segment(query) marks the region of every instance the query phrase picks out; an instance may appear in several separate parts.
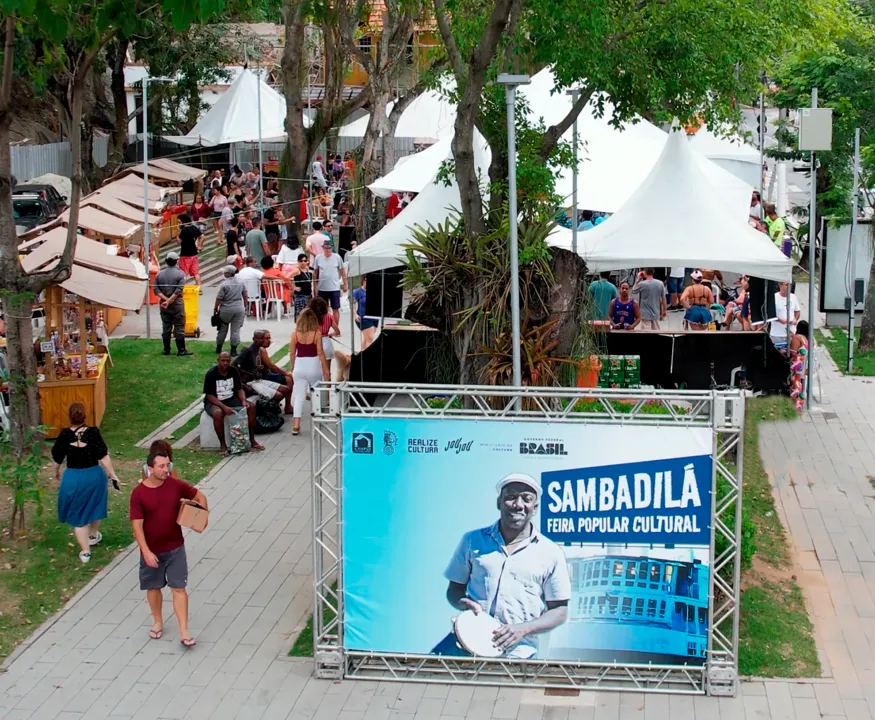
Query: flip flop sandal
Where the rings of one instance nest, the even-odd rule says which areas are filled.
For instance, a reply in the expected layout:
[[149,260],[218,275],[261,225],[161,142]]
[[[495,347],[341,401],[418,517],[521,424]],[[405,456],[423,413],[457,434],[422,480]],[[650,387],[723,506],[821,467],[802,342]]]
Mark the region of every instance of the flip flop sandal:
[[163,633],[163,629],[161,630],[150,630],[149,635],[150,639],[155,640],[161,640]]
[[182,638],[180,641],[183,646],[188,649],[192,648],[197,644],[194,638],[188,637],[190,638]]
[[256,443],[251,445],[251,450],[258,451],[263,451],[265,450],[264,446],[259,444],[260,443]]

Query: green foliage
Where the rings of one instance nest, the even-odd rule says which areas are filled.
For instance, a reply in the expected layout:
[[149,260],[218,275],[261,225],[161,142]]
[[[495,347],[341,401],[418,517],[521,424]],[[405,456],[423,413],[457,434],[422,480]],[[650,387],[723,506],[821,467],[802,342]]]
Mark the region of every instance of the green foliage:
[[[810,106],[811,89],[817,86],[819,106],[833,108],[833,128],[832,151],[818,154],[820,168],[817,186],[819,213],[839,221],[847,221],[850,216],[850,199],[853,181],[852,166],[855,128],[860,128],[863,166],[868,176],[863,178],[864,186],[871,181],[875,165],[875,85],[872,80],[875,74],[875,14],[861,11],[855,21],[830,48],[805,50],[788,56],[775,71],[774,79],[779,89],[772,97],[774,104],[781,108],[793,109]],[[787,149],[769,154],[782,159],[807,158],[807,154],[796,151],[797,142],[796,127],[780,127],[777,135],[779,142]]]
[[0,446],[6,446],[0,457],[0,482],[12,489],[13,505],[10,526],[12,530],[23,530],[25,526],[25,504],[29,503],[35,508],[37,516],[41,516],[43,511],[43,497],[39,480],[42,469],[42,456],[45,446],[43,440],[44,426],[25,430],[24,435],[26,451],[20,456],[10,450],[8,433],[4,430],[0,435]]

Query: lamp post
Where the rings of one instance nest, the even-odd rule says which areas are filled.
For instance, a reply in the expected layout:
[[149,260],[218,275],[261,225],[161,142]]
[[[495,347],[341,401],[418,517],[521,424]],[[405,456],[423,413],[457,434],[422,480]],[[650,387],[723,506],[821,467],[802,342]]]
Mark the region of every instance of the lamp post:
[[[572,251],[576,255],[578,251],[578,115],[575,115],[573,126],[573,134],[572,138],[573,148],[573,175],[572,198],[573,211],[572,220]],[[576,104],[580,94],[580,90],[576,87],[565,92],[572,98],[572,104]]]
[[[147,73],[142,79],[143,105],[143,142],[144,214],[144,263],[147,269],[147,279],[149,275],[148,271],[150,254],[150,236],[149,191],[148,166],[148,82],[173,82],[173,78],[161,77],[150,78]],[[149,282],[148,278],[145,297],[146,338],[151,340],[151,324],[149,298]]]
[[264,191],[264,182],[263,169],[264,171],[263,156],[262,123],[261,90],[261,70],[260,64],[256,75],[257,83],[257,112],[258,134],[258,159],[259,181],[259,207],[261,216],[263,219],[266,207]]
[[856,282],[855,253],[856,249],[854,243],[857,225],[860,164],[860,128],[855,128],[854,155],[853,190],[851,208],[851,224],[849,242],[849,289],[848,346],[847,372],[853,372],[853,363],[855,336],[855,288]]
[[[511,295],[512,349],[513,384],[516,389],[522,387],[519,288],[518,221],[516,178],[515,98],[517,86],[530,84],[530,77],[526,75],[515,75],[503,73],[497,76],[497,83],[505,86],[505,97],[507,116],[508,154],[508,189],[510,240],[509,238]],[[514,403],[517,410],[521,408],[520,397],[517,396]]]

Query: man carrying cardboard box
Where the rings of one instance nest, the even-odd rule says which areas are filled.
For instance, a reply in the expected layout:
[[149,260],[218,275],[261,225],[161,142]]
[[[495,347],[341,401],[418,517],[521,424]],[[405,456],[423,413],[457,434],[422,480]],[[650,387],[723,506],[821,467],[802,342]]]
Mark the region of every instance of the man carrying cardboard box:
[[129,516],[132,522],[134,536],[141,553],[139,568],[140,588],[146,591],[148,603],[153,617],[153,625],[148,636],[153,639],[161,639],[163,632],[163,600],[162,589],[168,585],[171,589],[173,608],[179,624],[181,642],[187,649],[196,645],[188,630],[187,561],[182,530],[177,521],[182,500],[193,500],[204,509],[208,508],[205,495],[192,486],[170,475],[170,459],[164,450],[155,450],[148,455],[147,464],[152,472],[131,493]]

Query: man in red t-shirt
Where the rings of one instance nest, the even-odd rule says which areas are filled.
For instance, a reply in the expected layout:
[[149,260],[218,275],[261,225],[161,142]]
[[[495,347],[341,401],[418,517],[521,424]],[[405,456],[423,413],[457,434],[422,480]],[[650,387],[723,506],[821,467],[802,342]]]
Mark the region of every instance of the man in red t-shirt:
[[171,461],[165,451],[157,450],[148,455],[147,464],[152,473],[133,490],[130,499],[129,516],[132,522],[134,536],[141,553],[139,568],[140,589],[145,591],[154,622],[149,634],[152,639],[160,639],[163,632],[163,601],[162,590],[166,585],[171,588],[173,606],[179,625],[181,642],[186,648],[196,645],[188,630],[187,561],[182,530],[177,521],[181,499],[190,499],[207,509],[207,500],[203,493],[170,474]]

